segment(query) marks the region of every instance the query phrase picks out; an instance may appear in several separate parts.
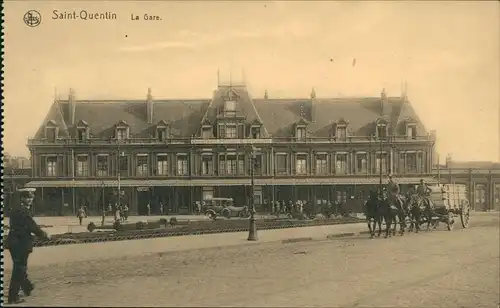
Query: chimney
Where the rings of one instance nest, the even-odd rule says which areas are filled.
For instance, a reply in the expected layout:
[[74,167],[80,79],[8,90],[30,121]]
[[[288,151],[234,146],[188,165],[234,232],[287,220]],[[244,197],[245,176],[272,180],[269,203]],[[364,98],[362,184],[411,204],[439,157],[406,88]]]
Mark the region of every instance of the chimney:
[[402,82],[401,98],[404,101],[402,102],[406,102],[408,100],[407,91],[407,84],[406,80],[403,84]]
[[452,155],[450,152],[448,155],[447,153],[446,160],[446,168],[451,168],[452,162]]
[[265,100],[268,100],[268,92],[269,91],[265,90],[264,97]]
[[317,104],[316,99],[316,93],[314,87],[311,92],[311,112],[310,110],[311,119],[309,119],[313,122],[315,122],[316,104]]
[[388,104],[388,100],[385,88],[383,88],[381,94],[380,113],[382,117],[385,114],[387,105]]
[[69,112],[69,119],[70,125],[75,125],[75,112],[76,106],[75,93],[73,89],[71,87],[69,90],[68,100]]
[[148,88],[147,99],[146,104],[147,122],[148,124],[152,124],[153,120],[153,101],[151,92],[151,88]]

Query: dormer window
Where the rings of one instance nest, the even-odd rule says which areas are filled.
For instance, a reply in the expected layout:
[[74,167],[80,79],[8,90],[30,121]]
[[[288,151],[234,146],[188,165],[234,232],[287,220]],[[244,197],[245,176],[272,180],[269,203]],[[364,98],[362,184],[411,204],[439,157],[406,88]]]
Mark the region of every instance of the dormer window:
[[79,141],[83,141],[88,139],[88,124],[84,121],[82,120],[78,123],[77,128],[77,140]]
[[377,138],[384,138],[388,136],[388,122],[384,119],[378,119],[376,123],[376,134]]
[[156,138],[158,141],[163,142],[167,140],[168,136],[168,125],[166,122],[162,120],[161,122],[157,124],[156,129]]
[[249,133],[248,131],[249,136],[248,137],[252,139],[260,139],[261,137],[261,133],[263,124],[259,118],[256,118],[250,123],[249,128]]
[[46,124],[45,131],[45,138],[50,141],[55,141],[58,137],[58,130],[59,128],[55,121],[51,120]]
[[125,128],[117,128],[116,133],[116,139],[118,140],[122,140],[127,139],[127,129]]
[[237,126],[235,125],[227,125],[226,128],[226,138],[237,138]]
[[57,128],[53,128],[51,127],[46,129],[46,135],[47,139],[51,141],[55,141],[57,138]]
[[234,101],[225,101],[224,106],[224,116],[227,117],[235,117],[236,113],[236,102]]
[[377,135],[379,138],[383,138],[387,136],[387,125],[383,124],[378,124],[377,127]]
[[116,126],[115,137],[117,140],[124,140],[128,138],[129,136],[129,129],[128,124],[124,121],[119,121]]
[[209,139],[213,137],[213,127],[209,125],[204,125],[202,128],[202,138],[205,139]]
[[347,128],[344,126],[339,126],[341,127],[337,127],[337,129],[336,133],[337,139],[341,140],[345,140],[347,136]]
[[307,124],[308,124],[305,119],[301,117],[301,119],[295,125],[295,136],[297,140],[305,141],[307,136]]
[[205,119],[202,121],[201,130],[201,137],[204,139],[209,139],[214,137],[214,127],[213,123],[208,120],[209,119]]
[[218,130],[218,138],[227,138],[232,139],[239,138],[243,138],[243,125],[233,122],[228,122],[222,121],[217,124]]
[[166,139],[166,129],[162,128],[157,128],[157,140],[161,142],[165,141]]
[[261,128],[258,126],[254,126],[252,127],[251,128],[251,138],[254,139],[259,139],[261,138],[260,134]]
[[417,122],[411,118],[407,118],[405,119],[406,127],[406,135],[408,139],[416,139],[417,135]]
[[408,125],[407,126],[407,135],[408,139],[416,139],[417,135],[416,124],[410,124]]
[[302,140],[302,141],[306,139],[306,127],[297,127],[296,132],[296,136],[297,140]]
[[85,130],[81,129],[78,129],[77,131],[77,135],[78,141],[84,141],[86,139],[85,136]]
[[349,122],[341,118],[335,124],[335,135],[337,140],[346,140],[347,136],[347,126]]

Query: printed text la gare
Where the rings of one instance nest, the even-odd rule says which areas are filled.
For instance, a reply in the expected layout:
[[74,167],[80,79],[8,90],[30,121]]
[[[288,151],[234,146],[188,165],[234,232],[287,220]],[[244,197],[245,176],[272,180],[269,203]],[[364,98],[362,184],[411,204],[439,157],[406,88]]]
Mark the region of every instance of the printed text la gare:
[[142,18],[138,15],[132,13],[131,16],[131,20],[158,20],[158,21],[163,19],[159,16],[155,15],[143,14]]

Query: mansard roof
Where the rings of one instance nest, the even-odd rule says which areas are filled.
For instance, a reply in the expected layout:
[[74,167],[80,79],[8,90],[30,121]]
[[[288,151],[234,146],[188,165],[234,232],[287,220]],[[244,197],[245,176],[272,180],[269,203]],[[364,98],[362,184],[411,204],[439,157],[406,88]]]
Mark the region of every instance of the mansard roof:
[[[245,86],[219,86],[211,99],[185,100],[154,100],[152,125],[147,121],[145,100],[93,100],[76,100],[74,123],[86,122],[93,137],[110,138],[114,135],[115,125],[121,121],[128,124],[131,137],[148,137],[152,127],[163,121],[169,126],[173,136],[190,137],[196,134],[202,125],[212,125],[217,122],[217,116],[229,95],[236,98],[235,108],[238,114],[244,115],[244,121],[248,124],[260,122],[263,129],[262,136],[285,137],[293,133],[294,125],[303,120],[307,123],[308,130],[314,137],[327,137],[331,135],[332,124],[344,120],[348,122],[348,133],[359,136],[373,136],[375,122],[380,116],[381,97],[326,98],[306,98],[284,99],[271,98],[263,99],[252,99]],[[405,119],[412,118],[417,122],[417,135],[427,135],[426,130],[408,101],[398,97],[389,97],[383,110],[390,123],[403,133],[406,128]],[[69,101],[55,101],[34,138],[43,138],[45,126],[52,120],[58,125],[60,137],[69,137],[73,132],[70,114]]]

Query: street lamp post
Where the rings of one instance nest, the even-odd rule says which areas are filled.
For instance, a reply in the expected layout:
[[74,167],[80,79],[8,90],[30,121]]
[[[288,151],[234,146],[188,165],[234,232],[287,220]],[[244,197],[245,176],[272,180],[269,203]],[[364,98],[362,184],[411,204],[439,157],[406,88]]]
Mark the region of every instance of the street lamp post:
[[255,210],[254,189],[254,176],[255,166],[256,152],[256,148],[252,146],[252,149],[250,154],[251,164],[250,173],[251,171],[251,200],[250,207],[251,205],[250,214],[251,214],[249,222],[249,230],[248,241],[257,241],[258,239],[257,232],[257,228],[255,219],[255,215],[256,211]]
[[105,197],[104,193],[105,185],[104,181],[101,182],[102,192],[102,213],[101,226],[104,226],[105,222],[106,211],[105,210]]
[[383,148],[383,136],[380,136],[379,138],[380,144],[380,148],[379,171],[379,189],[382,190],[382,179],[383,175],[382,170],[382,166]]
[[118,139],[117,142],[118,155],[117,156],[117,184],[116,203],[114,209],[113,207],[115,221],[117,217],[116,214],[117,209],[121,206],[121,202],[122,196],[125,194],[122,194],[121,185],[121,156],[124,156],[124,154],[120,149],[121,139]]

